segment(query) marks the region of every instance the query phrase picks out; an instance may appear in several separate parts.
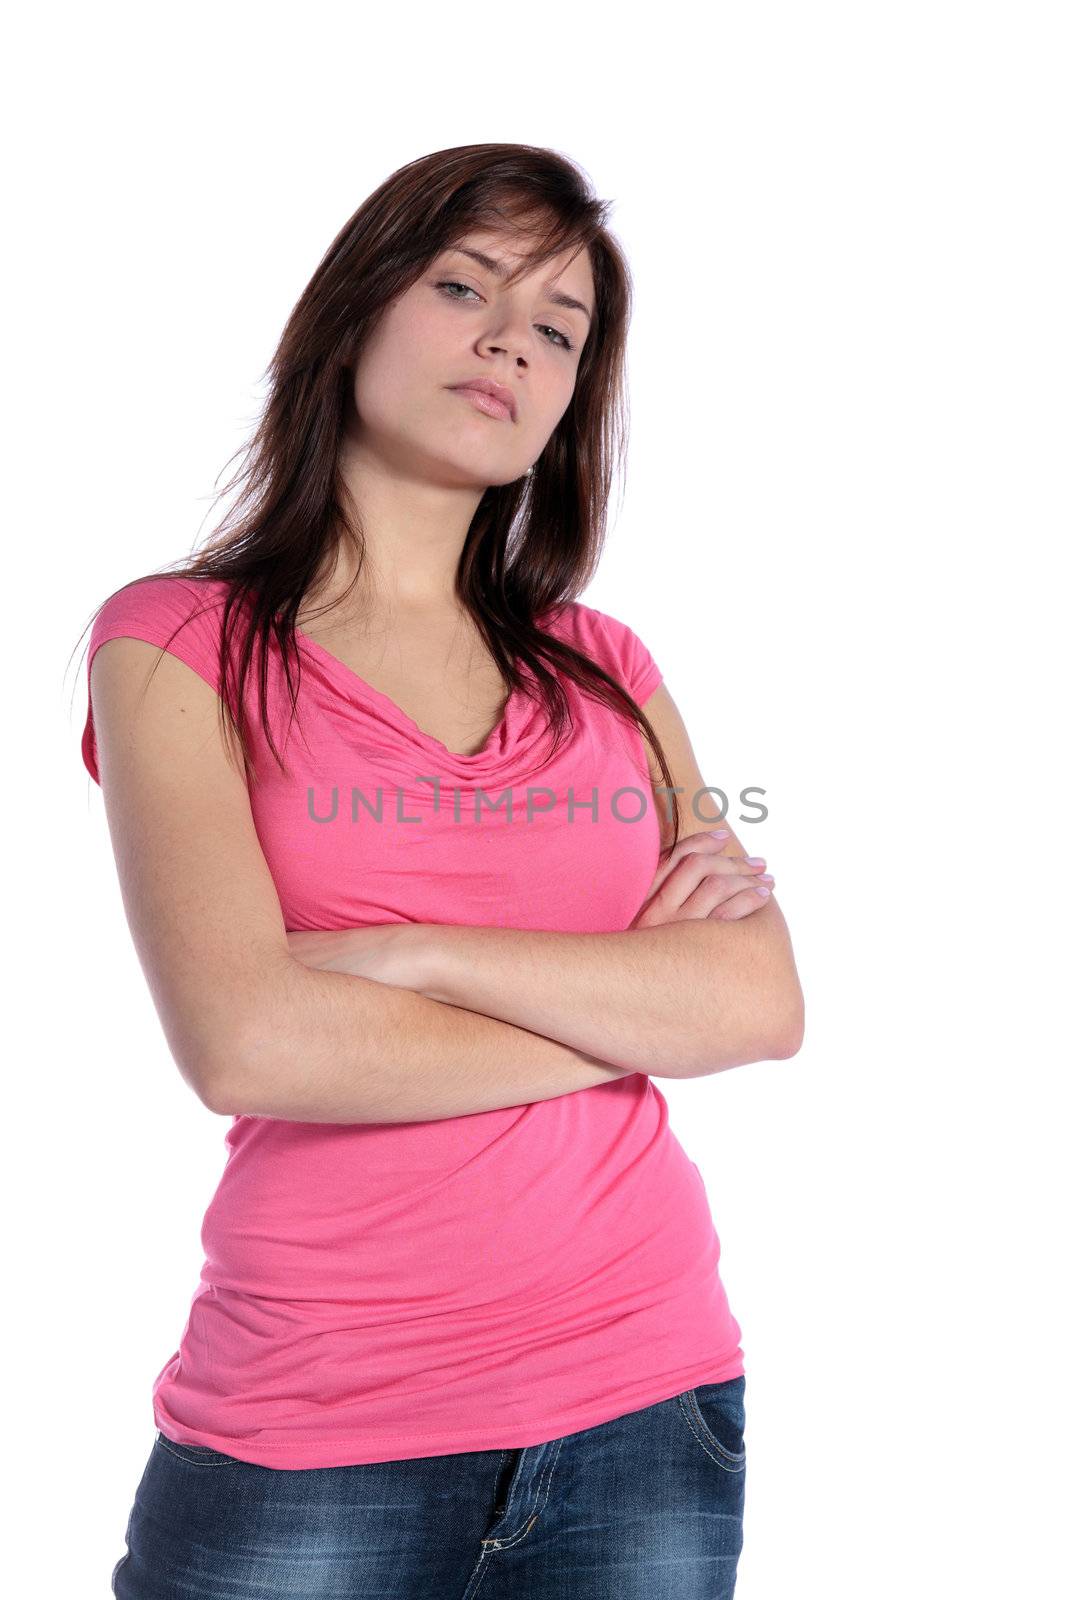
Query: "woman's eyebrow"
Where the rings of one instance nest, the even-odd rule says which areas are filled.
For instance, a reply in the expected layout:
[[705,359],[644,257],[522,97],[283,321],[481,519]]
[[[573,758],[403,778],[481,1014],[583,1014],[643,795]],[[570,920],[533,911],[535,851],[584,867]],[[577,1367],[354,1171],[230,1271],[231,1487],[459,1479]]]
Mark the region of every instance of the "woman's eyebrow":
[[[477,250],[457,246],[453,248],[454,253],[466,255],[497,277],[504,277],[506,270],[502,263]],[[561,291],[547,291],[546,297],[550,302],[566,308],[583,312],[591,323],[591,313],[583,302]]]

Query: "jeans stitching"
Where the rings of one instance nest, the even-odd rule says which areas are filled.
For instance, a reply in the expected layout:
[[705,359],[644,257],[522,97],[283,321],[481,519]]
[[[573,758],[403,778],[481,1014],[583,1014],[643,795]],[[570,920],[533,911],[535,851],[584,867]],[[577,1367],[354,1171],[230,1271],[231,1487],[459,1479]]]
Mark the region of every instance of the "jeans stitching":
[[552,1480],[563,1442],[561,1438],[552,1442],[555,1446],[547,1455],[541,1469],[534,1491],[533,1504],[536,1509],[517,1533],[498,1540],[489,1539],[482,1541],[483,1547],[491,1552],[510,1549],[526,1538],[547,1502]]
[[[725,1470],[735,1472],[744,1471],[747,1461],[747,1451],[739,1454],[727,1450],[714,1436],[701,1415],[692,1388],[677,1397],[686,1425],[693,1434],[701,1448]],[[690,1414],[690,1406],[695,1413],[700,1432]]]
[[156,1442],[174,1458],[186,1464],[202,1467],[234,1467],[242,1464],[238,1460],[231,1458],[224,1460],[198,1460],[194,1457],[179,1454],[180,1447],[172,1448],[172,1442],[160,1433]]
[[488,1558],[489,1550],[484,1547],[479,1556],[476,1568],[476,1580],[473,1587],[464,1595],[463,1600],[474,1600],[489,1565]]

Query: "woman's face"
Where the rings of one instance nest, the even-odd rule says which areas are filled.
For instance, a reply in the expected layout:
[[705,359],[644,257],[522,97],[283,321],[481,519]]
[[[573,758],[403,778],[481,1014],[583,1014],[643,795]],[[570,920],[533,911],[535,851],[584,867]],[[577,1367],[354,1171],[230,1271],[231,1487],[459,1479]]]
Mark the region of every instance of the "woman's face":
[[[521,264],[521,247],[508,234],[480,231],[464,236],[432,262],[413,285],[386,309],[360,357],[354,381],[355,441],[360,452],[369,449],[390,469],[457,485],[483,487],[514,482],[537,459],[572,399],[579,361],[591,325],[585,310],[553,299],[556,295],[593,311],[594,280],[588,251],[554,257],[523,280],[508,285],[485,262],[463,252],[479,253],[510,273]],[[515,418],[490,415],[455,387],[479,378],[491,379],[511,390],[515,404]]]

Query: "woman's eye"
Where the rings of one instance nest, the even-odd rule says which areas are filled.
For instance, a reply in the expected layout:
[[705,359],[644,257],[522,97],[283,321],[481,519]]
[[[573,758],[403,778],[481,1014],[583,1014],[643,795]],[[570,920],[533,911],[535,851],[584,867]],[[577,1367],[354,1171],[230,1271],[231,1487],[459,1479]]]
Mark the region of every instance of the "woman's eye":
[[[458,282],[445,281],[437,284],[435,287],[442,290],[446,290],[452,288],[465,289],[472,293],[477,293],[468,286]],[[460,298],[457,296],[445,296],[449,298]]]
[[[449,298],[455,301],[463,298],[459,295],[452,295],[446,292],[453,288],[466,291],[477,296],[477,292],[473,290],[470,286],[454,280],[445,280],[434,286],[443,293],[445,298]],[[549,325],[539,325],[554,337],[548,340],[554,347],[571,351],[574,347],[572,341],[559,330],[553,328]]]
[[541,325],[547,328],[549,332],[555,334],[561,342],[557,347],[568,351],[573,349],[573,343],[568,337],[559,330],[552,328],[548,325]]

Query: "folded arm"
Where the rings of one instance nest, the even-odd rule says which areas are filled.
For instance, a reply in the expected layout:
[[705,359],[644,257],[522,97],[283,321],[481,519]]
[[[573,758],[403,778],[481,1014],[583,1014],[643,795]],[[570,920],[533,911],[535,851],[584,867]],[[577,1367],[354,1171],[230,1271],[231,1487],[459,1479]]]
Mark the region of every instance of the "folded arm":
[[[482,1010],[465,1008],[447,974],[426,974],[448,983],[449,1003],[340,971],[312,971],[291,953],[278,896],[256,833],[244,775],[221,739],[216,693],[185,663],[136,636],[109,639],[95,654],[92,684],[101,785],[130,929],[169,1044],[183,1076],[208,1107],[221,1113],[338,1123],[430,1120],[525,1104],[612,1082],[633,1070],[655,1072],[665,1049],[634,1070],[606,1061],[600,1039],[590,1053],[549,1036],[556,1012],[546,1005],[533,1029],[492,1014],[509,985],[515,986],[515,1008],[533,1016],[535,984],[521,978],[522,954],[507,930],[480,975]],[[663,939],[618,936],[618,948],[634,952],[638,984],[669,983],[671,967],[695,977],[722,942],[724,968],[740,973],[746,995],[782,995],[793,1021],[798,991],[779,910],[771,902],[739,923],[656,929]],[[614,997],[631,967],[586,961],[578,936],[549,935],[558,942],[551,977],[567,1009],[561,1032],[572,1029],[571,1013],[596,1000],[595,987],[614,971]],[[678,986],[670,990],[686,1013],[686,1039],[709,1038],[706,1015]],[[687,779],[675,750],[667,749],[679,783],[700,785],[699,774]],[[675,1074],[689,1057],[683,1040],[664,1073]],[[745,976],[741,952],[747,951],[767,985]],[[310,940],[345,938],[342,932],[303,935]],[[662,967],[656,967],[656,950],[670,952]]]
[[[477,926],[405,925],[399,929],[401,980],[426,997],[509,1023],[633,1071],[672,1077],[697,1076],[758,1060],[786,1058],[799,1050],[803,1033],[803,1000],[786,922],[772,895],[761,908],[733,922],[710,917],[605,933],[580,933]],[[718,823],[702,823],[692,810],[692,795],[704,785],[681,715],[662,683],[644,707],[666,751],[679,793],[679,840]],[[345,970],[346,940],[353,971],[359,972],[361,929],[308,935],[339,970]],[[743,856],[744,848],[733,834],[721,854]],[[662,831],[669,838],[666,800],[657,793]]]
[[528,1029],[631,1070],[673,1077],[696,1076],[759,1060],[791,1056],[800,1045],[796,995],[773,938],[761,926],[778,908],[769,904],[742,921],[690,921],[604,934],[591,934],[454,926],[429,928],[419,993]]
[[[582,934],[462,927],[434,928],[427,959],[426,995],[508,1021],[631,1069],[674,1077],[697,1076],[764,1059],[784,1059],[801,1048],[805,1007],[786,922],[773,893],[759,909],[733,922],[710,917],[604,934]],[[642,707],[664,747],[678,793],[679,842],[695,832],[727,826],[726,822],[703,822],[694,812],[692,798],[705,785],[682,716],[664,682]],[[662,837],[670,839],[668,799],[656,789]],[[731,830],[722,855],[745,856],[745,848]],[[654,784],[663,783],[647,740],[646,751]]]
[[527,1105],[626,1078],[626,1070],[533,1032],[342,970],[311,970],[289,950],[281,904],[256,831],[244,774],[221,739],[218,695],[190,666],[147,640],[134,636],[112,638],[97,648],[90,672],[101,785],[128,923],[168,1043],[183,1078],[206,1106],[220,1114],[344,1124],[428,1121]]

